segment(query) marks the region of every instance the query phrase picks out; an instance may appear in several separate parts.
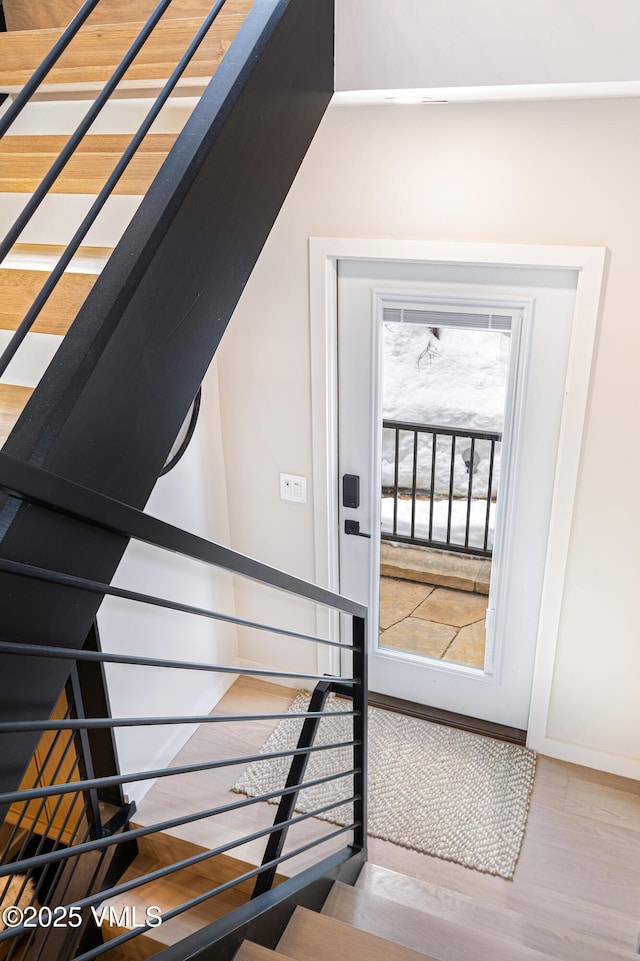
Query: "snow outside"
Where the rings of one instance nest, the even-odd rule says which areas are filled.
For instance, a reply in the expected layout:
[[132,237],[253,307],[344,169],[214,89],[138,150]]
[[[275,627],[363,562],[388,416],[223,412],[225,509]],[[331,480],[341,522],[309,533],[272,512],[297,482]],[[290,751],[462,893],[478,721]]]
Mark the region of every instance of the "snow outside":
[[[503,431],[510,335],[502,331],[428,327],[423,324],[384,322],[384,357],[383,418],[466,430]],[[485,440],[476,440],[469,545],[483,547],[486,515],[491,443]],[[437,439],[434,493],[433,540],[446,540],[449,500],[452,437],[441,436]],[[469,438],[457,438],[454,468],[454,491],[450,541],[464,545],[469,477],[463,455],[471,449]],[[415,536],[426,539],[428,534],[432,457],[432,435],[424,434],[418,436],[417,475],[418,499],[416,509]],[[400,432],[398,487],[411,492],[413,473],[413,433]],[[383,432],[382,465],[382,488],[393,488],[395,467],[395,431],[386,428]],[[495,500],[499,481],[501,444],[497,442],[493,469],[488,547],[492,546],[495,518]],[[410,535],[411,499],[405,495],[398,502],[397,533]],[[393,496],[382,496],[382,532],[393,532]]]

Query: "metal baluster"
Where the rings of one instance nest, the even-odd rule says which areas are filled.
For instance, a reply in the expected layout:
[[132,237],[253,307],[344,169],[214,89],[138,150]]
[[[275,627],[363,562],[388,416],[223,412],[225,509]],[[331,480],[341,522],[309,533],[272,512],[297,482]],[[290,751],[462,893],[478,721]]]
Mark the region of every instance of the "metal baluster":
[[[50,886],[50,891],[54,892],[61,879],[66,866],[67,870],[67,877],[63,888],[58,894],[56,898],[59,904],[64,904],[66,895],[73,879],[74,872],[80,864],[80,856],[67,862],[60,861]],[[82,840],[87,841],[91,830],[87,827],[88,819],[86,815],[88,806],[86,802],[82,806],[80,813],[70,837],[69,844],[70,848],[75,844],[81,827],[85,825],[85,833]],[[29,961],[39,961],[46,947],[52,929],[50,928],[44,932],[38,952],[34,959],[30,957]],[[34,939],[36,933],[35,930],[19,961],[25,961]],[[95,869],[92,879],[87,886],[87,890],[92,890],[98,868]],[[98,860],[98,867],[102,862],[106,852],[102,852]],[[70,866],[75,860],[75,868]]]
[[[54,827],[54,823],[65,797],[64,795],[60,795],[52,810],[45,828],[38,827],[42,833],[33,857],[37,857],[41,853],[47,841],[50,840]],[[58,833],[53,843],[52,850],[56,850],[59,844],[67,822],[74,806],[73,803],[70,807],[62,826],[58,829]],[[28,874],[26,874],[23,883],[16,897],[16,902],[19,902],[26,887],[28,878]],[[78,759],[76,758],[69,772],[69,777],[73,777],[78,768]],[[28,841],[25,841],[24,850],[20,853],[18,861],[26,851]],[[67,755],[69,743],[65,749],[64,758]],[[32,831],[29,840],[34,836],[35,831]],[[53,794],[49,799],[56,796]],[[70,736],[69,740],[71,743],[72,739]]]
[[[25,818],[30,803],[25,802],[13,828],[9,838],[0,856],[0,864],[5,863],[9,855],[13,843]],[[59,731],[52,740],[43,762],[34,786],[41,786],[40,783],[42,773],[48,766],[63,731]],[[46,800],[42,799],[37,809],[37,813],[32,819],[34,823],[38,821],[46,804]],[[21,847],[23,848],[33,834],[33,829],[31,829]],[[63,720],[68,720],[70,713],[70,708],[67,708]],[[6,892],[6,887],[0,894],[0,900],[1,902]]]
[[417,464],[418,442],[418,433],[416,429],[413,433],[414,442],[413,445],[413,467],[412,490],[411,526],[411,538],[415,537],[416,495],[417,497]]
[[368,723],[368,684],[367,627],[368,617],[352,616],[354,653],[353,658],[353,676],[360,680],[353,690],[353,706],[356,713],[353,719],[353,738],[355,743],[353,750],[353,766],[356,770],[354,777],[354,794],[357,798],[354,804],[354,819],[357,823],[354,832],[354,847],[366,852],[368,815],[367,810],[367,767]]
[[[282,852],[287,835],[286,830],[281,827],[269,835],[262,862],[266,864],[279,857]],[[282,795],[274,821],[274,828],[290,820],[293,815],[298,798],[298,792]],[[310,754],[301,753],[294,758],[284,788],[288,788],[303,781]],[[315,738],[322,718],[307,718],[303,723],[296,746],[302,748],[310,746]],[[322,711],[331,690],[331,680],[319,683],[312,694],[309,706],[309,712]],[[258,875],[252,897],[257,897],[271,889],[276,873],[275,866]]]
[[[78,754],[82,779],[92,780],[95,776],[90,742],[87,729],[83,727],[76,732],[76,749]],[[69,681],[72,697],[72,716],[76,719],[86,719],[81,686],[76,662],[70,674]],[[87,792],[89,811],[90,829],[94,837],[98,838],[102,836],[101,818],[97,791],[94,787]]]
[[451,455],[450,478],[447,528],[446,541],[447,545],[451,543],[451,533],[452,511],[454,487],[454,472],[455,458],[456,436],[452,434]]
[[467,499],[467,505],[466,520],[464,545],[468,546],[469,542],[470,524],[472,498],[474,466],[475,446],[475,438],[471,436],[470,461],[468,471],[469,475],[469,479]]
[[429,516],[429,522],[428,539],[431,540],[433,536],[433,517],[434,507],[435,485],[435,477],[437,446],[437,439],[438,435],[436,432],[432,432],[432,444],[431,467],[430,495]]
[[393,533],[397,535],[398,505],[398,495],[399,473],[399,429],[396,429],[395,434],[395,454],[394,477],[394,499],[393,522]]
[[[53,843],[53,851],[60,849],[62,838],[76,806],[75,799],[70,805]],[[69,846],[73,845],[79,829],[83,822],[86,809],[86,804],[82,806],[80,814],[75,826],[70,835]],[[47,877],[47,872],[43,871],[35,887],[34,893],[31,899],[31,904],[36,904]],[[64,869],[65,862],[60,861],[53,878],[49,883],[49,892],[53,892]],[[34,928],[23,950],[20,961],[24,961],[40,928]],[[15,942],[4,961],[12,961],[14,950],[19,942]],[[58,812],[63,797],[61,796],[58,801],[51,822]],[[44,841],[49,835],[45,834],[35,856],[41,851]],[[46,943],[47,938],[46,930],[42,940]],[[73,770],[77,770],[77,758]],[[43,946],[40,947],[39,958]]]
[[491,440],[490,459],[487,490],[487,501],[485,525],[484,542],[483,544],[484,550],[488,550],[488,540],[490,520],[490,513],[492,493],[492,488],[495,452],[495,440]]

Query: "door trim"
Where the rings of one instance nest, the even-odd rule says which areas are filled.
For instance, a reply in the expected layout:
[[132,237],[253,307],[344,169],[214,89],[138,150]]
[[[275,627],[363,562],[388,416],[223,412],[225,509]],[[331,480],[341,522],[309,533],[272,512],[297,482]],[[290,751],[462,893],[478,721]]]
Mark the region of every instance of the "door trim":
[[[575,762],[574,746],[548,737],[546,731],[583,435],[607,248],[600,247],[494,244],[313,237],[309,241],[310,295],[310,335],[312,390],[312,448],[316,582],[334,591],[339,585],[338,545],[337,382],[337,265],[339,260],[366,260],[430,262],[445,264],[576,269],[578,275],[566,380],[544,574],[527,739],[528,746],[547,755]],[[337,637],[338,625],[329,613],[319,612],[319,632],[324,636]],[[318,656],[319,672],[337,672],[335,661],[323,649]]]

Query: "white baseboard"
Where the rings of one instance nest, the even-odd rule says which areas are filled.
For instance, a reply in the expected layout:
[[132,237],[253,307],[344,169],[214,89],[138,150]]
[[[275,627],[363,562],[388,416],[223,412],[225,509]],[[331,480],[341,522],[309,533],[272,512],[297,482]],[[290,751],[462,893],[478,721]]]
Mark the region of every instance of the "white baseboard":
[[[271,683],[300,690],[307,689],[311,689],[315,686],[315,682],[308,680],[298,680],[294,678],[265,676],[260,679]],[[239,672],[242,673],[242,669],[263,670],[267,672],[277,669],[273,664],[269,664],[242,657],[238,657],[237,662],[239,668]]]
[[615,755],[548,737],[539,738],[533,737],[527,737],[527,746],[538,753],[559,760],[631,779],[640,780],[640,759]]

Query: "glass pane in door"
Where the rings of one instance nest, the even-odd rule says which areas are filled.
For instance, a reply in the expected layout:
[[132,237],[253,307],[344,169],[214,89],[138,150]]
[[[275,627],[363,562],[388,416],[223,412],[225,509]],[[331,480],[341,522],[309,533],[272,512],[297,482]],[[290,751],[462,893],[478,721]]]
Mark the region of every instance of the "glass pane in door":
[[413,311],[385,311],[383,338],[383,394],[380,623],[379,646],[387,650],[482,669],[485,663],[486,617],[497,506],[510,340],[509,329],[484,328],[476,329],[463,322],[447,325],[438,314],[438,324],[428,323],[429,311],[415,312],[420,322],[409,321]]

